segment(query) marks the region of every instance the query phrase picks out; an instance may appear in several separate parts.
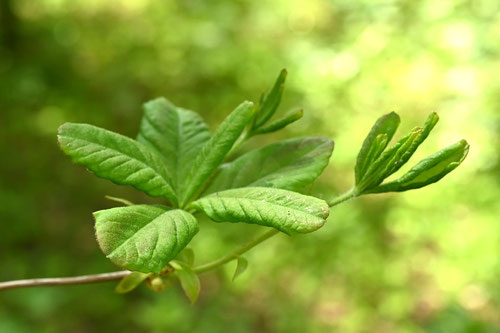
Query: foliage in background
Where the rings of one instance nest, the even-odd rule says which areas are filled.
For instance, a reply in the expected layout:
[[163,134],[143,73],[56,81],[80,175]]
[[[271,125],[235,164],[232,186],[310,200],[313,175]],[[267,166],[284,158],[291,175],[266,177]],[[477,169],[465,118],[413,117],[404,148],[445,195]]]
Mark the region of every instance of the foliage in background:
[[[332,211],[332,222],[316,233],[290,242],[283,236],[251,252],[249,270],[233,284],[223,282],[232,278],[233,270],[203,277],[204,291],[193,308],[173,288],[158,296],[140,292],[121,297],[105,285],[18,291],[2,294],[0,301],[0,331],[16,332],[45,331],[217,331],[231,326],[235,332],[267,331],[414,332],[495,332],[499,326],[499,243],[499,106],[500,4],[494,0],[466,1],[268,1],[219,1],[211,2],[125,1],[109,3],[93,1],[16,1],[1,2],[0,87],[0,148],[3,160],[0,179],[0,218],[7,231],[0,241],[1,281],[16,277],[73,275],[114,269],[100,253],[92,232],[90,212],[113,206],[102,195],[130,198],[134,202],[157,203],[133,190],[97,180],[81,168],[70,168],[53,139],[61,122],[89,122],[133,137],[141,116],[140,105],[153,96],[167,95],[176,104],[201,112],[211,128],[244,96],[252,100],[270,81],[269,75],[284,66],[292,72],[282,110],[300,105],[307,111],[301,123],[272,136],[273,141],[297,135],[319,135],[335,138],[337,143],[333,164],[312,188],[327,199],[351,185],[353,161],[373,118],[395,109],[406,121],[400,126],[408,133],[410,124],[423,122],[429,111],[436,111],[446,120],[421,149],[421,159],[442,146],[466,136],[473,147],[460,172],[422,192],[364,197]],[[230,250],[256,231],[256,226],[247,225],[243,236],[231,223],[225,228],[202,221],[202,229],[211,236],[193,243],[202,262]],[[241,148],[248,151],[272,139],[258,136]],[[273,260],[278,252],[284,262]]]

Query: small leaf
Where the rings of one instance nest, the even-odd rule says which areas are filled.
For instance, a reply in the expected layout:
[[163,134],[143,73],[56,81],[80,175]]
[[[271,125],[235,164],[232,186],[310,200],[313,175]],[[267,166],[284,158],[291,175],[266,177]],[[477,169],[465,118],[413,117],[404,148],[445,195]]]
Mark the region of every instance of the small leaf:
[[322,227],[329,214],[329,207],[327,203],[320,199],[285,190],[260,187],[248,187],[217,192],[191,203],[191,207],[202,211],[216,222],[242,222],[273,227],[287,234],[305,233],[312,232]]
[[286,69],[282,69],[274,85],[269,93],[264,98],[259,106],[258,112],[256,114],[255,124],[253,128],[257,129],[263,125],[273,116],[277,109],[280,103],[284,88],[284,84],[286,79],[287,73]]
[[371,163],[377,159],[383,151],[393,136],[399,125],[400,121],[400,117],[395,112],[391,112],[380,117],[375,123],[364,141],[360,151],[358,154],[355,169],[356,184],[358,184],[362,179]]
[[302,118],[303,114],[303,110],[299,110],[281,118],[266,126],[263,126],[252,133],[255,134],[262,134],[274,132],[279,130],[298,120]]
[[221,166],[220,170],[205,192],[210,193],[232,188],[264,186],[293,190],[298,190],[314,181],[321,173],[328,164],[334,145],[330,139],[319,137],[304,137],[284,141],[269,145],[263,148],[246,153],[235,160]]
[[186,295],[190,300],[193,305],[195,303],[199,295],[201,287],[199,279],[196,273],[195,273],[187,266],[180,262],[175,261],[170,264],[175,268],[176,274]]
[[126,206],[131,206],[135,205],[135,204],[128,200],[122,198],[110,196],[109,195],[105,195],[105,197],[106,199],[120,203],[121,203]]
[[59,128],[58,138],[61,148],[67,155],[71,156],[74,162],[84,165],[98,176],[104,178],[121,185],[130,185],[154,197],[162,196],[176,202],[176,197],[167,171],[164,164],[164,159],[155,152],[142,144],[130,138],[101,128],[86,124],[66,123]]
[[438,181],[461,164],[467,155],[469,149],[469,145],[464,139],[454,144],[421,161],[400,178],[394,181],[380,185],[369,191],[366,193],[376,193],[396,191],[404,191],[423,187]]
[[236,141],[243,131],[246,125],[253,116],[253,103],[249,102],[243,102],[225,119],[211,139],[205,144],[191,165],[191,169],[188,177],[188,181],[184,195],[181,201],[181,208],[191,199],[210,176],[215,169],[220,165]]
[[141,123],[140,131],[137,138],[138,141],[158,151],[161,155],[165,157],[165,163],[178,197],[183,197],[190,169],[186,166],[191,164],[201,150],[204,144],[210,139],[211,135],[206,124],[200,116],[194,112],[177,107],[164,98],[158,98],[144,104],[144,114]]
[[238,257],[237,260],[237,265],[233,276],[232,281],[234,281],[241,275],[246,271],[248,265],[248,261],[244,258],[242,257]]
[[179,209],[170,210],[166,207],[143,205],[127,206],[98,211],[94,213],[96,221],[96,234],[99,245],[108,258],[117,265],[132,270],[147,273],[151,272],[160,273],[164,267],[182,251],[198,231],[198,224],[195,218],[187,212]]
[[195,255],[195,254],[192,248],[186,248],[177,256],[176,260],[184,262],[187,266],[192,267],[194,263]]
[[120,293],[127,293],[133,290],[149,277],[151,276],[151,273],[133,272],[128,275],[121,279],[121,280],[115,289],[115,292]]

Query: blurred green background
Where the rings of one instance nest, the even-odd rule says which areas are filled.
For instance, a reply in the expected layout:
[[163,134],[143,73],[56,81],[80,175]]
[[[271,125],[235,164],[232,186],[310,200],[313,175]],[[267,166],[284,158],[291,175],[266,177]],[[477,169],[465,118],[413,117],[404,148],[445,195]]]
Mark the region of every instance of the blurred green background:
[[[113,293],[114,283],[70,287],[11,290],[0,293],[0,332],[251,332],[500,332],[500,189],[499,185],[500,93],[500,2],[496,0],[440,1],[384,0],[162,1],[132,0],[110,1],[88,0],[0,0],[0,226],[0,281],[34,277],[67,276],[111,271],[117,269],[101,254],[93,234],[92,211],[115,206],[104,195],[124,197],[135,202],[152,201],[133,189],[114,185],[73,164],[57,147],[56,130],[65,121],[90,123],[134,137],[138,130],[142,102],[163,95],[178,105],[200,112],[212,128],[243,99],[256,100],[272,83],[282,67],[290,72],[280,113],[304,107],[305,118],[280,133],[260,137],[246,144],[245,150],[293,136],[318,135],[332,137],[337,144],[330,165],[312,189],[318,196],[329,197],[347,190],[352,185],[355,156],[372,122],[383,113],[394,110],[404,119],[398,135],[423,122],[431,111],[437,111],[442,120],[409,164],[465,137],[472,147],[464,164],[435,186],[404,193],[366,196],[334,208],[326,226],[314,234],[294,237],[276,236],[248,254],[249,269],[236,283],[229,282],[234,264],[202,276],[202,290],[200,300],[192,307],[177,285],[158,295],[143,287],[125,296]],[[262,230],[254,226],[204,222],[193,243],[199,264],[223,254]]]

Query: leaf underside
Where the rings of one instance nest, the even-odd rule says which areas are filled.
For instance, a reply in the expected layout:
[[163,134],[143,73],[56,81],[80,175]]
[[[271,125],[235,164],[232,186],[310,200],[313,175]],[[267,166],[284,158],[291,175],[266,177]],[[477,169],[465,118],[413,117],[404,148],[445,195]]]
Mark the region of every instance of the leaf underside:
[[166,207],[143,205],[134,205],[136,206],[119,207],[95,212],[96,227],[96,234],[98,242],[102,250],[111,261],[117,265],[132,270],[147,273],[151,272],[160,273],[162,269],[184,249],[198,231],[198,224],[195,218],[187,212],[179,209],[171,210]]
[[74,162],[84,165],[96,175],[121,185],[130,185],[154,197],[162,196],[176,202],[176,197],[167,172],[164,159],[154,151],[134,140],[125,136],[95,126],[83,124],[66,123],[59,128],[58,140],[63,151],[72,158]]
[[330,139],[319,137],[297,138],[269,145],[263,148],[246,153],[232,162],[222,165],[217,175],[205,192],[207,194],[227,189],[245,187],[271,187],[292,190],[299,190],[314,181],[321,173],[328,164],[334,145]]
[[191,207],[202,211],[216,222],[242,222],[261,225],[275,228],[289,235],[312,232],[323,226],[329,214],[329,207],[327,203],[320,199],[285,190],[261,187],[248,187],[217,192],[191,203]]

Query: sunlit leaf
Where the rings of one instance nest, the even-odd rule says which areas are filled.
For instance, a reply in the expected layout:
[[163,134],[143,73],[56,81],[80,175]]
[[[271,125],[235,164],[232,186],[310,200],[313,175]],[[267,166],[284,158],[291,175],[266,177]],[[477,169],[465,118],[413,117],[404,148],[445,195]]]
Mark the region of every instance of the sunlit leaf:
[[171,265],[175,268],[175,272],[187,297],[190,299],[191,303],[195,303],[199,295],[201,287],[199,279],[196,273],[195,273],[187,266],[180,262],[173,261]]
[[461,164],[467,155],[469,149],[469,145],[464,139],[454,144],[421,161],[400,178],[394,181],[380,185],[369,191],[366,193],[376,193],[396,191],[405,191],[422,187],[438,181]]
[[274,132],[279,130],[298,120],[302,118],[303,114],[303,110],[299,110],[281,118],[273,122],[268,125],[260,127],[260,128],[253,132],[253,134],[262,134]]
[[140,143],[130,138],[101,128],[86,124],[66,123],[60,127],[58,137],[61,148],[67,155],[71,156],[74,162],[84,165],[98,176],[110,180],[115,183],[123,185],[130,185],[152,196],[162,196],[176,202],[176,198],[168,172],[165,167],[165,161],[159,154]]
[[394,112],[386,114],[378,119],[373,126],[364,141],[359,153],[358,153],[355,170],[356,185],[362,179],[371,163],[377,159],[383,151],[393,136],[399,125],[400,121],[400,117]]
[[253,103],[249,102],[243,102],[223,121],[213,136],[203,147],[192,163],[189,163],[186,167],[191,166],[183,198],[181,201],[181,206],[187,203],[195,194],[212,173],[222,162],[238,138],[253,115]]
[[164,267],[181,252],[198,231],[198,224],[195,218],[187,212],[178,209],[170,210],[166,207],[143,205],[134,205],[136,206],[120,207],[94,212],[96,223],[96,236],[102,250],[111,261],[117,265],[135,271],[160,273]]
[[133,290],[149,277],[151,276],[151,273],[133,272],[128,275],[121,279],[121,280],[115,289],[115,292],[120,293],[127,293]]
[[263,148],[246,153],[232,162],[222,165],[217,175],[204,193],[210,193],[226,189],[253,186],[272,187],[293,190],[299,190],[316,179],[328,164],[334,145],[330,139],[319,137],[304,137],[284,141],[269,145]]
[[241,275],[246,271],[248,265],[248,261],[244,258],[242,257],[238,257],[237,260],[237,265],[233,276],[232,281],[234,281]]
[[216,222],[242,222],[272,227],[290,235],[298,233],[306,233],[314,231],[322,227],[329,214],[329,207],[327,203],[320,199],[285,190],[260,187],[249,187],[218,192],[202,198],[192,203],[191,207],[202,211]]
[[164,98],[158,98],[144,104],[144,114],[141,123],[140,131],[137,140],[154,149],[165,157],[165,162],[168,172],[171,177],[173,186],[179,198],[184,197],[185,186],[189,179],[188,175],[190,168],[186,166],[191,165],[203,146],[211,137],[208,127],[200,116],[194,112],[177,107]]

